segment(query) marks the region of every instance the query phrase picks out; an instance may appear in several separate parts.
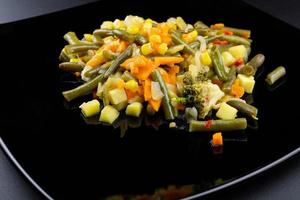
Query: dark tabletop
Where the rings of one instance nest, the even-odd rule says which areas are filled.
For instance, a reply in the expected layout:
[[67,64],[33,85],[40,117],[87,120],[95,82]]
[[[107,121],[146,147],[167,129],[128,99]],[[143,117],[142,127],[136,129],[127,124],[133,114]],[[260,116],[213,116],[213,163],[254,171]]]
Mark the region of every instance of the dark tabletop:
[[[285,199],[298,200],[300,195],[300,155],[296,155],[278,166],[260,175],[242,183],[207,197],[207,199],[276,199]],[[47,13],[83,4],[88,2],[92,2],[94,0],[0,0],[0,24]],[[0,147],[0,200],[36,200],[43,199],[41,196],[16,169],[8,159]],[[300,29],[300,1],[296,0],[285,0],[284,2],[280,0],[264,1],[258,0],[244,0],[258,8],[263,10],[282,20],[287,22]]]

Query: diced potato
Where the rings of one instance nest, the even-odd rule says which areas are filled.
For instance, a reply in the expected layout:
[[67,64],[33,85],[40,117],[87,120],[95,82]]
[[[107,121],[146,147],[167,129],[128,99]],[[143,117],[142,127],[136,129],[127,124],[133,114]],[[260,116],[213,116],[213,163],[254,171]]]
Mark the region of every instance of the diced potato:
[[129,90],[132,90],[133,91],[138,89],[138,85],[137,81],[134,80],[130,80],[125,83],[125,88]]
[[118,110],[113,107],[109,105],[105,106],[102,110],[100,115],[100,119],[99,120],[103,122],[105,122],[111,124],[118,118],[119,114],[120,114]]
[[117,88],[121,89],[124,88],[125,84],[125,82],[119,77],[109,77],[105,83],[106,87],[109,89],[113,89]]
[[233,64],[236,60],[232,55],[232,54],[227,51],[224,51],[222,54],[223,62],[225,66],[229,66]]
[[247,93],[251,94],[253,91],[255,83],[254,76],[247,76],[242,74],[238,74],[237,78],[240,80],[241,84],[245,91]]
[[112,21],[104,21],[101,26],[101,29],[114,29],[114,25]]
[[125,101],[118,104],[114,105],[111,105],[118,110],[119,111],[120,111],[126,108],[126,107],[128,103],[129,102]]
[[111,103],[115,105],[119,104],[120,103],[125,102],[127,101],[127,97],[126,93],[124,89],[116,88],[117,89],[110,90],[109,93],[109,98]]
[[205,52],[201,53],[200,58],[202,64],[207,66],[211,66],[212,61],[208,51],[203,51]]
[[141,103],[139,102],[136,102],[129,104],[126,109],[126,115],[137,117],[139,117],[141,113],[143,107]]
[[94,100],[86,102],[85,102],[79,106],[81,109],[81,110],[85,117],[90,117],[95,115],[99,113],[100,111],[100,104],[98,100],[94,99]]
[[231,53],[233,57],[237,59],[242,58],[242,59],[246,58],[247,54],[247,50],[244,45],[240,45],[232,47],[231,47],[227,50]]
[[216,114],[217,117],[225,120],[234,119],[236,118],[237,113],[237,109],[231,106],[226,103],[222,103],[219,109]]

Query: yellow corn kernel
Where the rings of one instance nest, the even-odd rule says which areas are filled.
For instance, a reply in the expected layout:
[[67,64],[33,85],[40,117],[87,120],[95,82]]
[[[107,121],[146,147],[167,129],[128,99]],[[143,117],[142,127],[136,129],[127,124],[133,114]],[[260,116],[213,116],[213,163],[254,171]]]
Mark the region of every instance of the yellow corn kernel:
[[126,30],[126,26],[124,22],[124,21],[117,19],[112,23],[114,24],[114,28],[124,30]]
[[196,39],[198,36],[198,32],[195,30],[189,33],[190,38],[191,36],[192,41]]
[[146,19],[148,20],[145,20],[143,27],[143,31],[146,32],[152,28],[152,25],[153,23],[151,19]]
[[89,42],[92,42],[93,40],[93,35],[91,34],[84,34],[84,39]]
[[153,48],[152,48],[150,43],[147,43],[141,46],[141,51],[143,55],[147,55],[152,53],[153,52]]
[[167,44],[165,43],[163,43],[159,45],[158,52],[159,54],[163,55],[167,52],[168,48]]
[[101,29],[114,29],[114,25],[112,21],[104,21],[101,26]]
[[127,32],[130,34],[137,34],[139,31],[139,27],[136,25],[131,25],[127,27]]
[[208,66],[210,66],[212,62],[210,55],[209,55],[208,51],[204,51],[206,52],[201,53],[200,58],[202,64]]
[[150,36],[149,39],[150,43],[161,43],[161,39],[160,35],[154,34]]
[[71,57],[70,62],[74,63],[81,62],[81,59],[79,58],[72,58]]
[[133,91],[138,89],[138,85],[137,81],[133,80],[130,80],[126,82],[125,85],[125,89],[132,90]]

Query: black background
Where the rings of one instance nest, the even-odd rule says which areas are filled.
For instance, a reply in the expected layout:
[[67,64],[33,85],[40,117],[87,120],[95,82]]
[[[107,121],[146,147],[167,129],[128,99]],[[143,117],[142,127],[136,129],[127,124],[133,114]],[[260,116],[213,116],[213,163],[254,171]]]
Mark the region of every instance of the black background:
[[[268,172],[239,185],[213,195],[209,195],[208,199],[299,199],[300,193],[300,155],[298,155]],[[87,2],[91,2],[93,0],[43,0],[45,1],[37,0],[0,0],[0,23],[8,22],[41,14],[79,5]],[[16,170],[8,160],[1,150],[0,153],[0,199],[8,200],[29,199],[42,199],[41,197]],[[300,2],[289,0],[284,2],[277,0],[270,1],[246,0],[246,1],[267,12],[291,24],[300,28]]]

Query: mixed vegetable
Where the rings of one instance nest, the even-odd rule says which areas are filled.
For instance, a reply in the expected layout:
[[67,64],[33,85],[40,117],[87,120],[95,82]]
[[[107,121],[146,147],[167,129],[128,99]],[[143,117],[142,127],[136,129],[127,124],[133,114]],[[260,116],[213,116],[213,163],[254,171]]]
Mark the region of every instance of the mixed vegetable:
[[[82,79],[84,83],[76,88],[62,92],[67,102],[93,92],[93,100],[83,103],[80,107],[85,117],[90,117],[100,113],[99,121],[113,124],[123,111],[129,116],[140,117],[143,110],[149,115],[154,115],[159,112],[163,112],[164,118],[170,122],[169,127],[176,128],[176,119],[183,115],[188,124],[190,132],[201,131],[210,131],[217,132],[213,137],[212,144],[217,145],[222,145],[222,134],[218,131],[244,130],[247,126],[246,116],[257,121],[257,109],[244,100],[245,94],[252,94],[255,84],[255,74],[264,61],[264,55],[258,54],[249,60],[251,48],[250,30],[228,27],[221,23],[208,26],[198,20],[194,25],[186,23],[181,17],[170,18],[165,22],[159,23],[151,19],[146,19],[136,16],[127,16],[124,20],[104,21],[99,29],[95,30],[92,34],[84,34],[83,39],[79,40],[74,32],[69,32],[63,36],[68,43],[61,51],[59,69],[70,72]],[[267,82],[272,84],[285,72],[284,68],[279,68],[267,77]],[[238,113],[245,117],[236,118]]]

